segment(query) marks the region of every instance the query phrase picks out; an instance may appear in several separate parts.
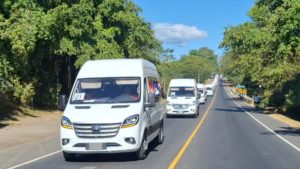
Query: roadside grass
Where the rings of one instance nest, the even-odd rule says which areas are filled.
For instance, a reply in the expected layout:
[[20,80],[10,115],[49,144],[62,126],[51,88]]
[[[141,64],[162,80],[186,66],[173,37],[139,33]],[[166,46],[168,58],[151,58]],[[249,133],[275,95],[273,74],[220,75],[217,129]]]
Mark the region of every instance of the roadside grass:
[[282,122],[287,124],[291,127],[296,129],[300,129],[300,121],[295,120],[289,117],[282,114],[278,114],[275,113],[271,114],[268,115],[275,119]]
[[36,118],[42,116],[42,115],[52,113],[56,111],[54,110],[43,110],[35,109],[24,107],[18,106],[12,103],[4,96],[0,94],[0,129],[5,127],[9,125],[12,125],[21,120],[20,119],[20,118],[25,117],[31,117]]

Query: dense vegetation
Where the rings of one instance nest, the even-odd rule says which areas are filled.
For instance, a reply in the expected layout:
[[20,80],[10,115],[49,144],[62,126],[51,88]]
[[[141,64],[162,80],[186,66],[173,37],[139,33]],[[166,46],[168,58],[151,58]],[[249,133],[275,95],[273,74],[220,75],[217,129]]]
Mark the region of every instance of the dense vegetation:
[[0,0],[0,96],[10,100],[17,104],[44,107],[55,107],[60,92],[65,92],[69,90],[76,75],[76,70],[86,61],[90,59],[115,58],[145,58],[155,63],[159,62],[159,55],[162,50],[160,42],[154,37],[154,33],[151,29],[151,25],[139,16],[141,9],[135,5],[132,1],[124,0]]
[[150,23],[146,22],[140,15],[141,9],[129,0],[51,0],[47,1],[41,0],[0,0],[0,99],[5,101],[8,104],[1,106],[3,111],[8,110],[12,103],[23,106],[39,107],[44,108],[57,108],[58,98],[61,93],[66,94],[70,91],[78,70],[85,61],[92,59],[117,58],[143,58],[151,61],[157,65],[164,82],[166,88],[171,78],[175,78],[186,77],[198,79],[203,82],[207,78],[217,69],[217,64],[216,57],[211,49],[204,48],[192,51],[187,55],[178,60],[173,57],[172,50],[167,50],[163,52],[161,44],[154,36]]
[[216,73],[218,71],[217,56],[215,55],[213,50],[206,48],[201,48],[198,50],[191,50],[188,54],[183,56],[178,60],[175,59],[172,54],[172,50],[169,49],[165,50],[161,56],[161,63],[158,67],[159,71],[162,75],[161,79],[165,89],[167,89],[170,80],[174,78],[192,78],[196,79],[199,83],[202,83],[212,75],[212,73]]
[[258,93],[264,96],[264,102],[265,106],[273,106],[277,108],[281,111],[285,111],[297,113],[295,110],[299,111],[300,105],[300,0],[258,0],[254,6],[249,12],[249,16],[251,17],[251,21],[245,23],[234,27],[228,27],[225,32],[223,41],[220,46],[228,50],[222,60],[221,71],[234,82],[245,84],[251,91],[251,93]]

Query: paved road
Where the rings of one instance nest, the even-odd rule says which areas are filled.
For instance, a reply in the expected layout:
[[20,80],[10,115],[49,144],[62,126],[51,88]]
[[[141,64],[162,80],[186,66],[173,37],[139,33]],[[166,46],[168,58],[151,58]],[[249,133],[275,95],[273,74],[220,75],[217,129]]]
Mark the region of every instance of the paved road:
[[300,152],[296,150],[263,127],[241,109],[229,98],[224,89],[218,90],[218,96],[215,101],[214,105],[202,127],[191,144],[177,167],[181,169],[236,169],[300,169]]
[[[275,169],[300,169],[300,152],[296,150],[263,127],[254,120],[233,102],[225,92],[223,86],[219,86],[214,102],[202,125],[184,154],[177,164],[176,168],[196,169]],[[20,168],[37,169],[51,169],[56,168],[77,169],[114,169],[118,168],[123,169],[161,169],[168,168],[185,142],[202,118],[213,98],[210,98],[208,102],[200,108],[200,115],[197,119],[189,118],[176,118],[166,119],[165,124],[165,132],[166,138],[164,144],[156,147],[152,145],[152,150],[146,159],[142,161],[132,161],[127,154],[121,155],[86,155],[78,157],[78,162],[65,162],[61,153],[58,153],[53,155],[20,167]]]

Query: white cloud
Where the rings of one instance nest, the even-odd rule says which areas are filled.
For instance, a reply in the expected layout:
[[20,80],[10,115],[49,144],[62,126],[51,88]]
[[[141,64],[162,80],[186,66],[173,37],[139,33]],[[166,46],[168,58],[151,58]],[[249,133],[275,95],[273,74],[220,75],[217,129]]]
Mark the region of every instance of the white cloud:
[[152,28],[155,32],[155,36],[161,41],[165,43],[176,44],[182,47],[183,46],[188,42],[186,41],[198,40],[206,38],[208,36],[206,31],[200,30],[197,27],[193,26],[189,26],[181,24],[177,24],[159,23],[154,23],[152,26]]

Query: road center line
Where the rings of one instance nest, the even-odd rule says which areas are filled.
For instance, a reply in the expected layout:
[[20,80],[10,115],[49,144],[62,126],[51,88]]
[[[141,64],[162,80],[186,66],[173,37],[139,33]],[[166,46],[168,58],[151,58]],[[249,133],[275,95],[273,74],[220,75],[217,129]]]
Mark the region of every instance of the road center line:
[[211,102],[205,113],[199,122],[196,127],[193,131],[192,133],[182,147],[178,153],[175,158],[169,166],[168,169],[174,169],[178,163],[181,159],[183,155],[192,141],[195,136],[199,130],[207,116],[213,104],[216,97],[218,90],[218,86],[217,89]]
[[[270,128],[259,120],[253,115],[245,109],[238,104],[237,102],[232,99],[233,102],[246,113],[257,122],[266,129],[275,135],[283,141],[292,147],[296,150],[300,152],[300,148],[295,145],[280,135],[275,132]],[[227,92],[225,89],[227,95],[231,98]]]
[[13,169],[26,165],[37,161],[48,157],[56,154],[61,152],[63,150],[58,150],[60,151],[57,151],[44,155],[29,161],[22,163],[19,164],[8,168],[9,169]]

